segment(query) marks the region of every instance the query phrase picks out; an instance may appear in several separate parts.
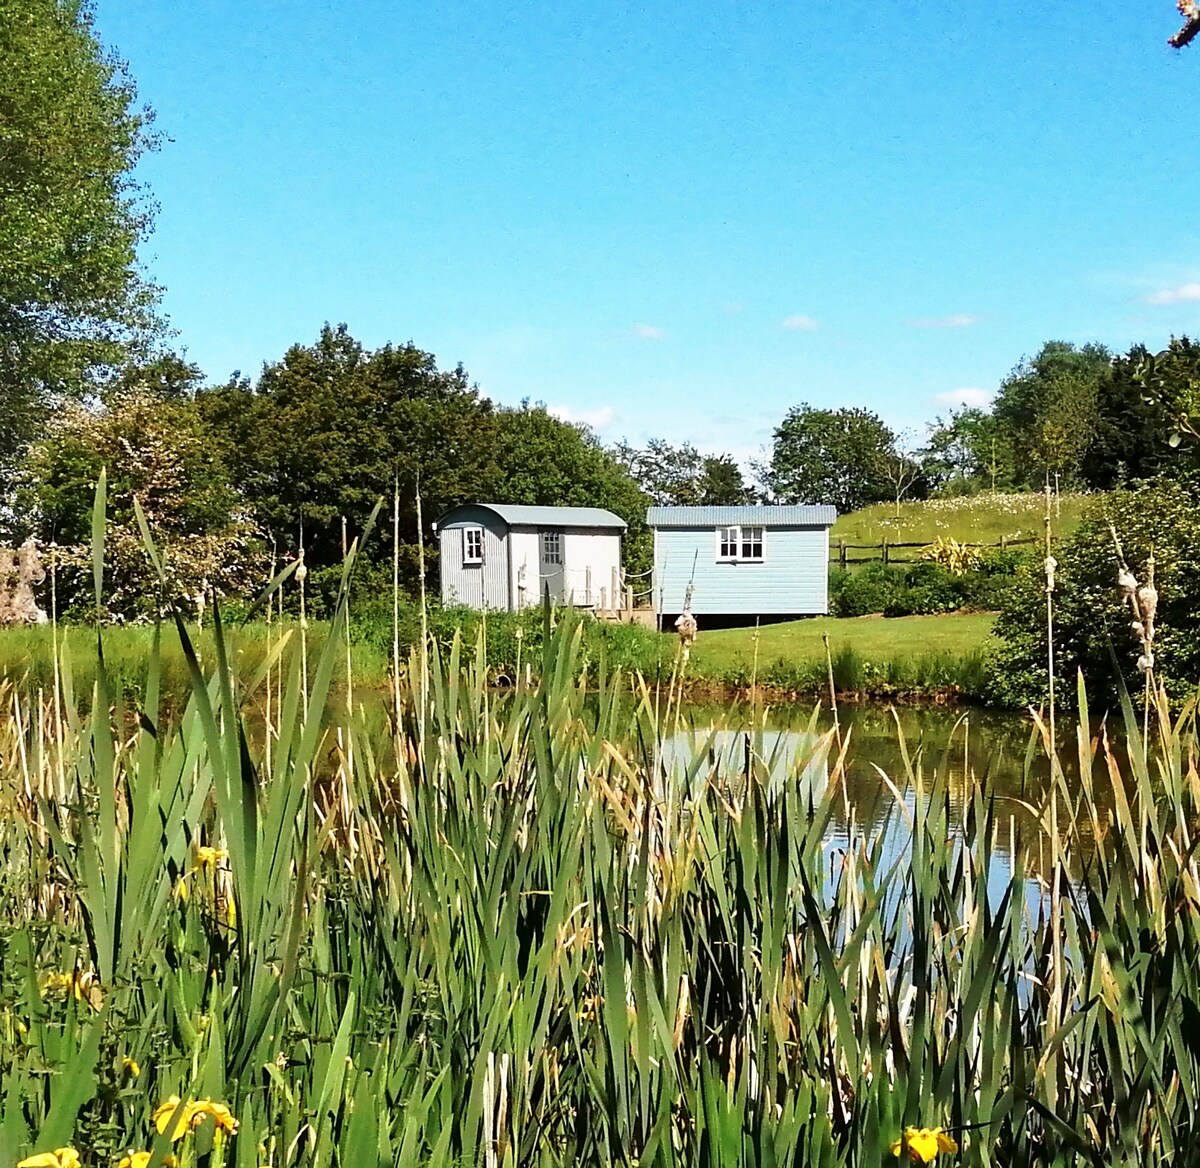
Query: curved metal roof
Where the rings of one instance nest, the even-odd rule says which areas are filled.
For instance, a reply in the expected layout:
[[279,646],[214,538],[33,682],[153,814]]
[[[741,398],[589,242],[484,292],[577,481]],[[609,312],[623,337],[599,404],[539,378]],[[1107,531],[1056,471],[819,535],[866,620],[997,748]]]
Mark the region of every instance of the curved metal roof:
[[627,528],[626,522],[614,513],[602,508],[541,506],[482,503],[475,503],[453,508],[438,519],[435,527],[440,526],[465,507],[476,507],[490,510],[498,516],[509,526],[529,526],[563,528],[613,528],[623,530]]
[[754,505],[750,506],[659,506],[648,508],[647,523],[650,527],[669,527],[686,528],[743,525],[770,527],[831,527],[837,518],[836,508],[830,505]]

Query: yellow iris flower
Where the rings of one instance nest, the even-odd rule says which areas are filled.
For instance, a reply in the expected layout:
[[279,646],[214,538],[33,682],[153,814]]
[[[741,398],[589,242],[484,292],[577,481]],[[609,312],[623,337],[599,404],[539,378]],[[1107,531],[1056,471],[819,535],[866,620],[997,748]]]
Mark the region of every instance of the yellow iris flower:
[[899,1157],[906,1156],[911,1162],[929,1164],[933,1162],[939,1153],[956,1153],[959,1149],[958,1143],[941,1128],[923,1128],[907,1127],[902,1137],[891,1144],[890,1150],[893,1155]]
[[224,861],[228,859],[228,850],[210,846],[198,845],[195,848],[195,864],[197,868],[204,870],[216,869]]
[[182,1101],[178,1095],[172,1095],[155,1109],[153,1116],[154,1125],[159,1134],[164,1134],[171,1127],[170,1139],[175,1142],[181,1139],[192,1129],[210,1117],[214,1120],[217,1130],[230,1135],[237,1134],[238,1122],[226,1105],[206,1099]]
[[78,1151],[72,1147],[61,1147],[52,1152],[45,1152],[29,1157],[17,1163],[16,1168],[81,1168],[81,1161]]
[[[147,1168],[152,1155],[150,1151],[130,1151],[119,1162],[116,1168]],[[167,1156],[162,1162],[163,1168],[175,1168],[177,1161],[173,1156]]]
[[52,972],[43,979],[42,986],[44,991],[68,997],[72,996],[79,1001],[85,1001],[94,1009],[99,1010],[103,1003],[103,993],[98,977],[91,970],[76,970],[70,973],[62,973]]

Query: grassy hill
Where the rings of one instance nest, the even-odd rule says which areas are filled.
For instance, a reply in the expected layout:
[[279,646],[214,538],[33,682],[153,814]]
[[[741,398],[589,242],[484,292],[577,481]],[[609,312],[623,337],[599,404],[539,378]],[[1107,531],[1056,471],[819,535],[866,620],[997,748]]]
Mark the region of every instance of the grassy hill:
[[[968,496],[901,503],[898,516],[894,503],[881,503],[839,517],[831,532],[831,551],[841,540],[850,545],[868,545],[888,542],[929,544],[940,537],[973,543],[990,544],[1042,536],[1046,501],[1042,494],[994,492]],[[1094,496],[1064,493],[1051,505],[1054,536],[1061,537],[1072,532],[1081,520],[1084,509]]]

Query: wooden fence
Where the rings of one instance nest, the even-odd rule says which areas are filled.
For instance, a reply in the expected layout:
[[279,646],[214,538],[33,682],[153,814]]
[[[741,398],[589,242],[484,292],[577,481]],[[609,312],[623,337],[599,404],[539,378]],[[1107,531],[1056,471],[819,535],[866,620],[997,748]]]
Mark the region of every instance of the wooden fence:
[[[879,543],[863,545],[850,544],[843,540],[830,543],[830,562],[843,569],[850,565],[878,562],[886,564],[893,562],[910,562],[918,557],[911,554],[911,549],[923,549],[930,546],[930,542],[892,542],[885,540]],[[1035,536],[1021,538],[1002,538],[996,543],[970,543],[966,545],[976,549],[1009,548],[1032,545],[1039,542]],[[876,554],[856,556],[848,552],[872,552]]]

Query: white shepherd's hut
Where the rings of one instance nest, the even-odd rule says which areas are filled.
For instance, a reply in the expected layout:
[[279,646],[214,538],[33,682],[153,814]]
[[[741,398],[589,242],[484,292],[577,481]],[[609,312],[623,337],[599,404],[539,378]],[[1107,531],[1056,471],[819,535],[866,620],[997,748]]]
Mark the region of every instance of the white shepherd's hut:
[[539,603],[547,593],[552,603],[599,609],[619,608],[621,584],[621,540],[627,524],[614,513],[601,508],[535,506],[500,504],[468,504],[448,510],[434,525],[439,541],[442,602],[482,609],[515,610]]

